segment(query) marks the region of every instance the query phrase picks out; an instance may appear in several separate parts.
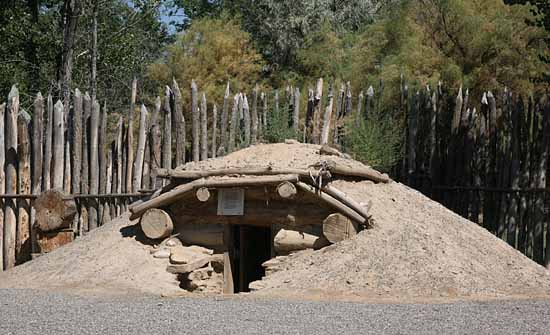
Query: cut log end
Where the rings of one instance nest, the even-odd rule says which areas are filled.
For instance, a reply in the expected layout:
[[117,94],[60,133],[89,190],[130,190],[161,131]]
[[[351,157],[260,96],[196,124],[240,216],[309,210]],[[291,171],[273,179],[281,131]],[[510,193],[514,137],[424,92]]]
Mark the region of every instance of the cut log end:
[[207,202],[210,198],[210,191],[205,187],[200,187],[196,192],[196,196],[199,201],[203,202]]
[[356,235],[358,231],[357,224],[345,216],[339,213],[335,213],[328,216],[323,222],[323,235],[332,243],[336,243],[349,238]]
[[281,198],[286,199],[291,199],[295,197],[297,193],[297,189],[296,189],[295,185],[289,182],[284,182],[280,184],[279,184],[277,188],[277,192]]
[[49,190],[42,193],[37,199],[35,203],[36,213],[36,228],[43,232],[49,232],[69,227],[72,224],[74,216],[76,213],[76,205],[73,199],[69,199],[64,193],[59,190]]
[[153,239],[158,239],[165,238],[171,235],[173,228],[173,223],[171,218],[168,213],[160,209],[153,208],[146,211],[141,218],[140,223],[142,229],[144,233],[148,238]]

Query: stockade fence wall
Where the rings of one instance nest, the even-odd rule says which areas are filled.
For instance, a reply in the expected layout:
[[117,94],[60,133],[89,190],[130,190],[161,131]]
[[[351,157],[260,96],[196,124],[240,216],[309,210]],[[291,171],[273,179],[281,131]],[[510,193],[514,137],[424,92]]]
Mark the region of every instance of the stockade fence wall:
[[[263,92],[256,86],[249,95],[243,93],[231,94],[228,83],[220,110],[215,102],[208,103],[194,81],[190,84],[191,100],[188,109],[192,120],[186,120],[181,90],[175,80],[151,106],[137,106],[137,81],[133,80],[129,111],[119,116],[116,129],[108,129],[108,107],[75,89],[70,101],[53,103],[53,97],[37,94],[32,107],[32,115],[19,108],[19,91],[13,86],[6,103],[0,105],[0,167],[0,233],[0,256],[4,270],[29,259],[36,246],[34,199],[45,190],[58,189],[76,200],[78,210],[72,228],[77,236],[81,236],[124,212],[130,203],[166,185],[167,181],[157,177],[157,170],[224,155],[237,149],[268,140],[269,132],[278,131],[307,143],[331,144],[345,149],[348,120],[369,122],[369,115],[377,109],[389,118],[406,121],[401,162],[392,171],[395,178],[405,182],[485,227],[542,264],[550,254],[545,236],[550,233],[545,214],[547,153],[548,139],[543,128],[548,127],[546,99],[513,97],[507,90],[498,100],[491,92],[484,95],[479,114],[462,89],[456,99],[440,85],[431,91],[429,87],[411,92],[403,79],[398,107],[382,111],[380,95],[372,86],[354,98],[349,83],[336,90],[319,79],[315,88],[307,90],[307,103],[303,106],[300,88],[288,87],[280,91]],[[134,112],[139,109],[139,119],[134,121]]]

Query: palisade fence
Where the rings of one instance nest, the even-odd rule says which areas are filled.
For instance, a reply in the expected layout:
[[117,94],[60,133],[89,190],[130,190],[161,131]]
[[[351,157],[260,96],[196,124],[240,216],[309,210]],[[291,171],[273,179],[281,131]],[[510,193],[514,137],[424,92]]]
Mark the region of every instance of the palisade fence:
[[[0,167],[0,223],[0,256],[4,270],[29,259],[36,250],[35,211],[33,203],[40,193],[50,189],[61,190],[77,203],[77,214],[71,228],[76,236],[81,236],[124,212],[129,204],[168,183],[157,177],[157,169],[177,167],[188,161],[197,161],[219,156],[260,142],[273,141],[273,133],[315,144],[332,144],[345,149],[348,120],[369,122],[369,115],[376,110],[387,118],[406,121],[401,162],[393,170],[393,177],[418,189],[466,217],[482,225],[540,263],[550,258],[546,238],[548,234],[546,177],[550,105],[546,97],[522,99],[505,90],[499,97],[487,92],[483,97],[479,112],[474,108],[467,91],[456,96],[439,85],[433,90],[427,87],[411,93],[403,80],[398,106],[385,110],[381,104],[381,94],[370,87],[354,99],[349,83],[336,90],[319,79],[315,88],[307,90],[307,99],[302,99],[300,88],[288,87],[280,91],[261,92],[257,85],[250,93],[250,101],[246,93],[231,94],[227,84],[220,112],[215,102],[208,103],[205,94],[200,94],[195,82],[191,82],[190,121],[185,119],[182,93],[176,81],[166,88],[164,97],[157,97],[153,106],[140,105],[138,121],[134,119],[137,109],[137,81],[133,80],[129,110],[119,117],[116,129],[108,129],[108,108],[75,89],[70,101],[54,103],[51,95],[44,98],[38,92],[32,107],[32,115],[19,108],[19,93],[14,85],[5,104],[0,104]],[[191,140],[186,133],[191,128]]]

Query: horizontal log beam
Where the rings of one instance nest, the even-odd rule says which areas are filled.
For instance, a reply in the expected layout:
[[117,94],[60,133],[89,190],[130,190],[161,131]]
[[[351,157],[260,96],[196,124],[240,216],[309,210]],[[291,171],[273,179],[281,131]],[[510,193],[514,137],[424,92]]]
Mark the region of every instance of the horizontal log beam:
[[[319,170],[309,169],[295,169],[291,168],[279,169],[275,169],[271,167],[246,167],[242,168],[230,168],[202,171],[204,170],[185,170],[163,169],[157,169],[157,177],[175,179],[196,179],[217,176],[240,175],[274,175],[295,174],[304,177],[318,177],[320,173]],[[329,176],[328,172],[321,173],[325,177]]]

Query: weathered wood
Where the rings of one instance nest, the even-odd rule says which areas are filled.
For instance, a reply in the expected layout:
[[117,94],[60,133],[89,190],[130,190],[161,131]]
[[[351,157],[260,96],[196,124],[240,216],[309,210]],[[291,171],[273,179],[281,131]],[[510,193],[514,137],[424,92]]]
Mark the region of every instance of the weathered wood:
[[146,107],[142,103],[140,111],[140,119],[138,135],[138,143],[136,151],[136,155],[133,167],[133,189],[137,191],[141,189],[142,185],[142,181],[144,161],[145,154],[146,136],[146,127],[147,115],[148,113]]
[[171,136],[172,128],[172,124],[170,102],[170,97],[171,93],[169,87],[166,87],[166,91],[165,96],[163,107],[164,115],[164,130],[163,132],[162,165],[165,168],[172,168],[172,134]]
[[182,94],[178,84],[174,77],[172,84],[172,91],[174,94],[174,100],[173,119],[175,124],[176,140],[175,165],[178,166],[183,165],[185,162],[186,131],[185,126],[185,119],[183,113],[183,107]]
[[330,160],[326,161],[326,165],[331,174],[336,175],[340,175],[353,177],[364,178],[375,182],[386,183],[392,180],[385,174],[383,174],[367,166],[359,168],[359,167],[352,168],[342,164]]
[[[31,166],[32,182],[32,194],[37,195],[42,191],[43,155],[43,126],[44,104],[43,97],[39,91],[34,101],[34,111],[32,121],[32,162]],[[36,218],[36,209],[32,205],[30,223],[31,231],[31,252],[35,252],[36,238],[33,228]],[[0,193],[4,193],[3,182],[5,181],[0,181]],[[0,158],[0,167],[4,166],[4,159]],[[0,106],[0,118],[4,117]],[[3,119],[0,125],[0,129],[3,129]],[[4,142],[3,135],[0,138],[0,142]],[[3,151],[3,143],[0,147],[0,151]],[[2,210],[0,209],[0,216],[2,216]],[[0,229],[2,229],[3,224],[0,224]],[[0,253],[0,259],[2,259],[2,255]],[[0,241],[2,238],[0,232]],[[1,175],[0,179],[4,179]],[[0,208],[3,206],[0,203]],[[1,171],[4,168],[0,168]],[[2,249],[1,244],[0,249]]]
[[201,127],[200,134],[201,132],[200,141],[200,160],[204,160],[208,159],[208,130],[207,109],[207,105],[206,96],[204,92],[202,95],[200,111],[200,123]]
[[[18,117],[18,148],[17,152],[18,160],[18,185],[17,190],[19,194],[31,194],[31,174],[30,139],[29,132],[31,117],[25,110],[20,110]],[[31,249],[31,242],[30,213],[31,207],[29,199],[17,199],[18,209],[17,235],[16,246],[16,255],[17,263],[21,263],[30,260]]]
[[217,250],[223,250],[224,240],[223,236],[224,232],[224,226],[220,224],[195,224],[191,223],[179,224],[176,218],[174,233],[178,233],[178,238],[186,245],[195,245]]
[[212,137],[211,142],[212,140],[211,147],[211,157],[216,159],[217,153],[217,106],[216,104],[213,105],[212,114]]
[[149,132],[150,131],[146,130],[145,141],[145,146],[143,164],[143,168],[141,185],[141,189],[137,190],[139,193],[143,189],[147,190],[152,189],[151,184],[151,146],[149,142],[150,140]]
[[64,245],[71,243],[74,239],[74,234],[72,230],[61,230],[63,231],[49,232],[38,232],[37,241],[37,248],[40,253],[48,253],[55,250]]
[[333,197],[322,191],[317,190],[312,186],[306,184],[302,182],[297,182],[296,185],[302,190],[316,196],[317,197],[322,200],[330,206],[337,210],[341,213],[360,224],[368,224],[368,218],[363,217],[363,216]]
[[284,229],[280,229],[276,234],[273,241],[274,249],[277,255],[287,255],[293,252],[308,249],[319,249],[330,244],[324,237],[298,231]]
[[[99,127],[100,107],[98,101],[92,101],[92,112],[90,118],[90,155],[89,159],[90,173],[90,194],[96,194],[99,192],[99,158],[98,145]],[[89,230],[92,230],[98,227],[98,204],[96,199],[88,199],[89,206],[88,210],[89,220]]]
[[293,98],[293,116],[292,123],[293,129],[295,133],[298,133],[299,129],[299,121],[300,107],[300,103],[301,95],[300,90],[297,86],[294,91]]
[[133,124],[134,120],[135,106],[137,95],[137,80],[135,77],[132,82],[131,99],[130,103],[130,107],[128,115],[128,122],[126,138],[126,160],[125,191],[128,193],[133,193],[133,174],[134,150],[134,135]]
[[285,182],[280,184],[277,186],[277,192],[280,197],[286,199],[291,199],[295,197],[297,193],[297,189],[296,189],[295,185],[289,182]]
[[189,192],[200,187],[208,187],[212,188],[221,187],[243,187],[257,185],[278,184],[285,181],[298,182],[298,175],[278,175],[276,176],[250,177],[245,177],[225,179],[216,179],[210,180],[202,179],[198,179],[189,183],[180,185],[171,190],[137,206],[131,208],[132,218],[136,218],[142,215],[146,211],[151,208],[158,208],[169,204],[177,200]]
[[[88,194],[90,191],[90,187],[89,183],[90,175],[89,163],[90,157],[89,147],[90,139],[89,141],[90,129],[90,117],[92,113],[92,101],[87,91],[83,98],[83,117],[82,121],[83,125],[82,130],[82,150],[81,179],[80,194]],[[80,203],[80,228],[79,230],[80,236],[89,231],[88,203],[85,200]]]
[[[106,161],[105,182],[104,193],[109,193],[113,194],[116,192],[113,188],[113,157],[115,153],[115,145],[114,140],[107,149],[106,156]],[[103,215],[101,219],[102,224],[109,222],[113,216],[114,210],[112,199],[111,201],[106,202],[103,211]]]
[[196,192],[196,196],[199,201],[203,202],[207,202],[210,198],[210,193],[208,189],[209,188],[201,187]]
[[323,124],[321,132],[320,144],[323,145],[328,143],[329,139],[330,130],[333,108],[333,90],[332,83],[329,87],[328,97],[328,101],[323,118]]
[[[105,102],[100,114],[99,126],[98,141],[99,172],[99,194],[107,194],[107,155],[109,151],[107,147],[107,135],[106,131],[107,125],[107,107]],[[108,207],[107,201],[100,201],[99,206],[98,221],[98,225],[102,225],[106,221],[103,221],[104,216],[104,212]]]
[[328,172],[320,172],[319,170],[311,169],[296,169],[292,168],[276,169],[270,166],[265,167],[259,166],[250,166],[250,167],[218,169],[214,170],[186,170],[160,169],[157,171],[158,177],[162,178],[183,179],[196,179],[215,176],[247,175],[272,175],[295,174],[308,178],[312,176],[317,178],[320,174],[325,178],[331,177]]
[[77,211],[75,201],[60,190],[53,189],[42,193],[36,200],[35,205],[37,213],[37,217],[36,228],[43,232],[48,232],[70,227],[73,221],[73,218]]
[[320,122],[321,124],[322,103],[321,103],[323,92],[323,79],[319,78],[317,82],[314,100],[314,112],[313,119],[312,142],[315,144],[319,144],[321,135],[321,127]]
[[162,210],[157,208],[153,208],[146,211],[142,216],[140,220],[140,225],[142,230],[147,237],[151,239],[160,239],[165,238],[171,235],[174,228],[172,220],[169,214]]
[[[0,171],[0,194],[5,194],[6,187],[5,172],[5,165],[6,159],[5,152],[5,114],[6,104],[2,103],[0,106]],[[4,199],[0,199],[0,272],[4,270]]]
[[339,213],[335,213],[328,216],[323,222],[323,234],[330,243],[336,243],[349,238],[356,235],[359,229],[356,223],[351,220],[345,216]]
[[252,99],[251,120],[251,144],[255,144],[257,142],[258,138],[259,121],[258,112],[258,98],[259,88],[258,84],[256,84],[252,94]]
[[[116,145],[116,193],[122,193],[122,184],[123,164],[122,160],[123,154],[122,156],[123,147],[122,149],[123,141],[123,131],[124,125],[122,116],[119,117],[117,130]],[[117,209],[116,214],[117,216],[121,214],[121,202],[117,200]]]
[[53,114],[54,112],[52,95],[48,94],[47,101],[47,121],[45,134],[44,153],[43,179],[43,189],[46,190],[51,188],[51,172],[52,150],[53,128]]
[[267,122],[268,116],[268,99],[267,95],[263,92],[261,93],[262,109],[262,134],[265,134],[267,128],[268,120]]
[[156,189],[161,186],[158,182],[156,172],[161,166],[162,160],[161,154],[162,148],[162,140],[161,127],[158,121],[158,117],[160,113],[161,109],[161,100],[158,96],[155,101],[155,108],[154,112],[151,117],[151,126],[149,138],[149,142],[151,147],[151,188]]
[[[81,192],[82,155],[83,117],[83,99],[80,90],[76,89],[75,90],[72,113],[72,133],[71,135],[73,144],[71,147],[71,161],[72,165],[71,192],[75,194],[80,194]],[[80,215],[76,215],[73,226],[78,229],[79,225]]]
[[327,184],[322,187],[322,190],[331,196],[338,200],[358,213],[365,218],[369,218],[368,210],[369,210],[371,205],[370,200],[366,205],[362,205],[350,197],[349,197],[343,192],[339,190],[335,187],[331,185]]
[[187,274],[206,266],[211,262],[218,262],[220,263],[225,261],[221,259],[221,255],[213,255],[209,256],[206,256],[189,264],[177,265],[171,265],[167,266],[167,272],[175,274]]
[[238,93],[234,96],[230,125],[229,137],[228,144],[228,148],[227,153],[232,153],[235,149],[236,141],[236,137],[238,122],[238,109],[240,97]]
[[229,82],[227,82],[224,98],[221,117],[220,134],[220,145],[218,155],[221,156],[225,155],[228,151],[228,140],[227,136],[228,120],[228,115],[230,95],[230,89]]
[[233,294],[235,290],[234,286],[233,269],[233,253],[234,245],[233,230],[228,226],[224,226],[223,235],[224,250],[223,251],[223,262],[224,266],[223,279],[223,294]]
[[200,120],[198,94],[198,89],[195,80],[192,80],[191,85],[191,101],[192,101],[191,105],[192,125],[192,149],[193,161],[198,162],[200,159],[200,142],[199,144],[200,136]]
[[251,140],[251,123],[250,110],[247,97],[245,93],[243,96],[243,105],[244,127],[244,141],[243,146],[247,148],[250,144]]
[[[17,143],[18,139],[17,132],[17,116],[19,112],[19,93],[14,84],[9,93],[5,122],[5,194],[17,194]],[[17,221],[17,207],[14,199],[4,199],[4,218],[4,269],[9,269],[15,266],[16,255],[15,252]]]
[[63,188],[64,156],[64,126],[63,113],[64,109],[63,104],[59,99],[54,106],[53,123],[53,142],[52,159],[53,157],[52,166],[52,188]]

